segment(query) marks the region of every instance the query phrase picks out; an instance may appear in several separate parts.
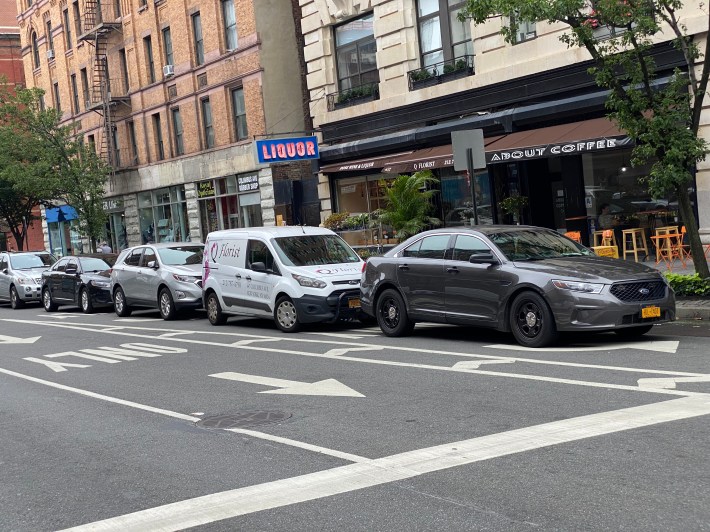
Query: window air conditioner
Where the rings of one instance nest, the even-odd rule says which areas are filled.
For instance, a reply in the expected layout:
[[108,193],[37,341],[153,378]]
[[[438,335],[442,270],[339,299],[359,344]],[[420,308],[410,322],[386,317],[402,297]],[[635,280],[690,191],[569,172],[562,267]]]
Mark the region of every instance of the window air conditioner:
[[174,75],[174,66],[170,64],[163,66],[163,73],[164,77],[170,77]]
[[47,59],[52,60],[50,59],[54,59],[54,50],[50,49],[46,51]]

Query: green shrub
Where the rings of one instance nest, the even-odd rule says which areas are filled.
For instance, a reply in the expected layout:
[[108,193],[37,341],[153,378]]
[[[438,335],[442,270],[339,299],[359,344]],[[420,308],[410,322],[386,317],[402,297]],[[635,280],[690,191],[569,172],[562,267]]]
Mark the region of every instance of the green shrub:
[[464,59],[458,59],[455,64],[455,70],[461,70],[467,68],[468,65],[466,60]]
[[456,69],[456,67],[454,65],[450,64],[445,64],[443,68],[443,73],[446,74],[454,72]]
[[687,274],[682,274],[666,273],[664,274],[670,285],[678,296],[706,296],[710,295],[710,280],[701,278],[697,273],[691,275]]

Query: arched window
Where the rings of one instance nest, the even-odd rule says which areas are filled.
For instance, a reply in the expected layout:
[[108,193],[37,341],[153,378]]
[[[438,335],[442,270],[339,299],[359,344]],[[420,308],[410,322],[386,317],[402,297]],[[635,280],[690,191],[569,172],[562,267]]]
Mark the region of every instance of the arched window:
[[40,68],[40,58],[39,49],[37,41],[38,40],[37,33],[33,32],[31,37],[32,45],[32,50],[34,62],[34,68]]

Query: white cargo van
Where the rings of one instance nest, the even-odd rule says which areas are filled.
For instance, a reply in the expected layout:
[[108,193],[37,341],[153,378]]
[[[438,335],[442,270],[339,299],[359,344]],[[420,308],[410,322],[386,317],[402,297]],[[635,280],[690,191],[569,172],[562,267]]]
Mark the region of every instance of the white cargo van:
[[290,226],[277,226],[224,230],[209,233],[205,244],[203,264],[203,302],[210,322],[214,325],[224,324],[228,315],[244,315],[271,318],[283,332],[296,332],[303,323],[328,322],[360,316],[359,288],[363,261],[345,241],[329,229],[314,227]]

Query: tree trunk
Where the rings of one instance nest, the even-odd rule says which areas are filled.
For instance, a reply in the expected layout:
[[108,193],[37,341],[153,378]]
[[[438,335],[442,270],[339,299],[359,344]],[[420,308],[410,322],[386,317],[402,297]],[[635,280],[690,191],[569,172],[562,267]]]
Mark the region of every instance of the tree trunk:
[[681,215],[686,228],[686,235],[690,246],[690,250],[693,261],[694,268],[701,278],[710,278],[710,273],[700,237],[697,223],[690,199],[687,184],[682,184],[676,187]]
[[25,235],[25,231],[18,230],[17,227],[11,227],[10,230],[16,242],[17,247],[17,251],[24,251]]

